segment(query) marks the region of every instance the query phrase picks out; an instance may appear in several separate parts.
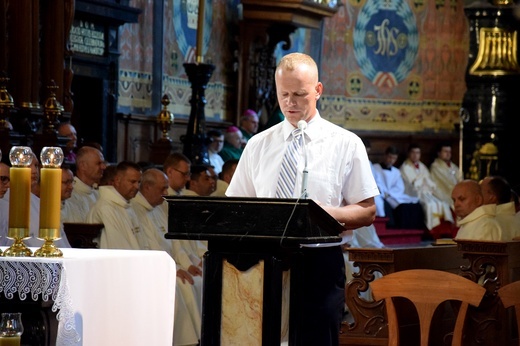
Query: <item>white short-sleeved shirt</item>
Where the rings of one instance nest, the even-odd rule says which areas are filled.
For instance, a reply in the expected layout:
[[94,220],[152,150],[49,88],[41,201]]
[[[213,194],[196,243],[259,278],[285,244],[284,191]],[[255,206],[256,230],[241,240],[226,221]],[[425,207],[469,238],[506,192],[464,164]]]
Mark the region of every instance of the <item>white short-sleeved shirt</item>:
[[[317,113],[309,123],[305,132],[305,150],[307,154],[308,185],[307,189],[308,197],[324,205],[337,207],[350,204],[354,204],[379,194],[378,189],[373,177],[365,146],[357,135],[325,120]],[[226,192],[226,196],[247,197],[275,197],[278,178],[286,146],[290,143],[291,133],[294,128],[288,121],[284,121],[252,137],[248,142],[241,157],[229,187]],[[295,191],[293,197],[298,198],[301,193],[302,180],[304,165],[304,154],[302,150],[298,166]]]

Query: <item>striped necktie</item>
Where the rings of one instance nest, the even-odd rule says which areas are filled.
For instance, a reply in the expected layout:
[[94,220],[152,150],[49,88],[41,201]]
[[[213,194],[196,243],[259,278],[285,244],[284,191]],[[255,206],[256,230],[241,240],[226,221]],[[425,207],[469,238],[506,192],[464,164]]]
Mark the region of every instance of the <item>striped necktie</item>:
[[302,142],[301,129],[296,129],[292,131],[292,140],[287,147],[282,163],[276,192],[275,196],[278,198],[292,198],[295,187],[298,161],[300,156],[300,150]]

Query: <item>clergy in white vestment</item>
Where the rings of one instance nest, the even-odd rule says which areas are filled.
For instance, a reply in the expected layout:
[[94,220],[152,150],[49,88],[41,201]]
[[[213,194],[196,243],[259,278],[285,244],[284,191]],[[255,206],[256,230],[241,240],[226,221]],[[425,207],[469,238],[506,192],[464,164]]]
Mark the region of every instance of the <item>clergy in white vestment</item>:
[[[184,155],[180,153],[173,153],[168,156],[163,165],[163,170],[168,178],[168,195],[185,195],[186,192],[196,195],[194,191],[188,191],[185,187],[191,176],[191,161]],[[188,271],[192,276],[202,276],[202,256],[207,249],[204,242],[196,241],[193,247],[189,240],[173,240],[173,257],[178,266]],[[167,216],[168,214],[168,207],[167,203],[163,203],[162,208]]]
[[66,215],[68,211],[65,205],[66,200],[70,199],[73,191],[74,175],[70,168],[67,166],[62,166],[61,191],[60,229],[61,238],[59,240],[56,244],[56,246],[61,247],[70,247],[70,244],[65,233],[63,224],[64,214]]
[[64,210],[62,214],[62,222],[79,223],[86,222],[87,215],[92,207],[96,202],[99,197],[98,185],[103,175],[106,165],[103,155],[97,148],[86,146],[79,149],[76,158],[76,176],[74,177],[73,190],[71,197],[65,201]]
[[450,207],[450,204],[435,197],[433,193],[437,185],[431,180],[430,173],[426,165],[420,161],[421,155],[421,148],[416,144],[411,144],[408,150],[408,157],[403,163],[400,168],[405,186],[405,191],[408,195],[418,197],[424,212],[426,227],[430,230],[439,225],[442,220],[448,221],[454,224],[454,221]]
[[184,155],[180,153],[171,153],[166,159],[163,164],[163,172],[167,175],[169,184],[168,195],[181,195],[187,183],[190,179],[191,173],[191,161]]
[[213,176],[211,167],[204,165],[195,165],[191,167],[191,177],[188,183],[188,187],[184,194],[184,195],[189,196],[209,196],[215,191],[216,185],[216,180]]
[[520,218],[516,217],[515,203],[514,202],[511,188],[508,182],[503,177],[495,176],[486,177],[479,182],[483,196],[483,203],[486,204],[496,205],[496,213],[495,217],[502,230],[504,239],[507,241],[520,236]]
[[459,229],[455,239],[485,240],[492,241],[505,241],[502,230],[495,218],[496,212],[496,206],[492,204],[484,205],[482,192],[478,183],[473,180],[463,180],[455,185],[452,192],[452,198],[454,202],[454,211],[457,216]]
[[216,187],[215,191],[210,196],[218,196],[225,197],[225,193],[233,176],[235,171],[238,164],[238,160],[233,159],[226,161],[223,166],[221,172],[219,175],[219,179],[217,180]]
[[458,166],[451,161],[452,153],[451,145],[447,143],[441,143],[437,150],[437,157],[430,166],[430,175],[433,182],[435,183],[436,187],[433,194],[438,198],[452,205],[454,204],[450,196],[455,185],[462,180],[462,176]]
[[388,226],[398,228],[420,229],[424,227],[422,206],[420,206],[418,197],[408,195],[405,191],[405,185],[400,170],[393,166],[398,157],[398,152],[396,148],[391,146],[386,149],[383,162],[374,164],[373,167],[373,173],[380,192],[386,204],[385,213],[390,219]]
[[219,174],[222,170],[223,166],[225,162],[219,154],[219,152],[223,149],[224,141],[224,136],[221,131],[215,130],[211,130],[207,132],[207,137],[209,141],[208,147],[208,153],[209,163],[213,166],[216,173]]
[[[190,180],[191,172],[191,162],[188,157],[181,153],[176,152],[169,155],[165,160],[163,164],[163,172],[167,175],[169,184],[168,189],[168,195],[175,196],[183,195],[185,191],[186,183]],[[162,207],[167,215],[168,213],[168,204],[164,203]]]
[[[167,231],[167,216],[160,206],[165,203],[162,196],[167,193],[168,185],[167,176],[160,170],[151,167],[143,173],[139,190],[136,196],[131,200],[131,204],[136,213],[142,230],[146,236],[152,250],[164,250],[173,257],[172,240],[164,238]],[[174,329],[174,345],[197,345],[200,339],[202,310],[202,276],[194,277],[177,264],[177,280],[176,284],[177,290]]]
[[[199,240],[179,240],[173,243],[173,255],[175,260],[182,268],[187,270],[192,276],[202,276],[202,257],[207,250],[207,242]],[[209,196],[215,189],[215,182],[207,166],[201,165],[191,166],[191,177],[188,188],[185,190],[184,195],[189,196]]]
[[136,215],[130,204],[130,200],[137,194],[141,177],[141,171],[139,166],[132,162],[123,161],[118,164],[113,186],[101,186],[99,189],[99,198],[90,211],[87,216],[87,223],[102,223],[104,227],[101,232],[99,243],[101,249],[121,249],[146,250],[150,248],[146,237],[144,233],[141,229]]

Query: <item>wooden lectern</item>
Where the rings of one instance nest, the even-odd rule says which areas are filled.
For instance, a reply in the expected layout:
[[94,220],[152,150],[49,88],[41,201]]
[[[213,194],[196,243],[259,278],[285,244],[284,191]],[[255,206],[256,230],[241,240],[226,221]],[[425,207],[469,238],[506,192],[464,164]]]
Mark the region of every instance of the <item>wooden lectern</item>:
[[[281,344],[282,326],[282,304],[288,311],[288,337],[289,345],[304,345],[299,329],[304,312],[301,308],[303,299],[300,288],[304,284],[302,274],[304,270],[300,244],[331,243],[342,241],[339,235],[344,229],[340,224],[312,200],[306,199],[292,199],[213,197],[169,196],[165,198],[169,204],[168,231],[165,237],[171,239],[208,240],[208,250],[204,258],[204,271],[202,330],[201,345],[244,344],[244,340],[237,339],[241,329],[251,336],[256,334],[248,325],[240,325],[243,314],[252,314],[248,307],[245,312],[239,312],[234,306],[231,310],[227,306],[249,299],[249,295],[227,288],[236,281],[227,279],[226,269],[230,264],[233,270],[241,273],[246,277],[253,267],[260,268],[262,278],[256,282],[262,285],[259,302],[260,306],[258,316],[259,330],[253,341],[260,346]],[[229,331],[224,327],[229,319],[222,310],[230,311],[234,331]],[[284,288],[288,286],[283,280],[290,276],[288,299],[282,299]]]

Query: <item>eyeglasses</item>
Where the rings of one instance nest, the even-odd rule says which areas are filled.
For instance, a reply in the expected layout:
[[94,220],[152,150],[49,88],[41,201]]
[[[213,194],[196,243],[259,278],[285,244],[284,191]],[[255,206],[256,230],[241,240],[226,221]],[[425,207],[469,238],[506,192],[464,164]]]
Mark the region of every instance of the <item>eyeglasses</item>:
[[191,176],[191,172],[184,172],[173,167],[172,167],[174,170],[180,173],[184,176],[186,177],[190,177]]
[[10,177],[6,176],[0,176],[0,179],[1,183],[6,184],[10,182]]

